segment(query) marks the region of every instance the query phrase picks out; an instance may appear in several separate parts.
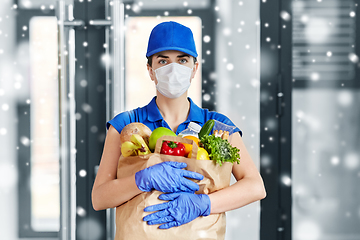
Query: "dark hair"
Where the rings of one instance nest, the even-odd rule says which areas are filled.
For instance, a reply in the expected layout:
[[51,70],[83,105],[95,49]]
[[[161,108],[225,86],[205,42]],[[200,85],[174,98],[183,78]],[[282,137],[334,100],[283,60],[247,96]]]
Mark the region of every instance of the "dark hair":
[[[147,57],[147,62],[150,66],[151,68],[152,66],[152,59],[154,55],[150,55],[152,56]],[[197,58],[195,57],[193,57],[194,61],[194,65],[197,61]]]

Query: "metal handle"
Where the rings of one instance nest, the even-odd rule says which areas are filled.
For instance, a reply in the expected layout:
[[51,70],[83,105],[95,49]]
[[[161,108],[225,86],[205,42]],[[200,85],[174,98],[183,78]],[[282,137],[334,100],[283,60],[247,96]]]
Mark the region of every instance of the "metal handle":
[[64,26],[69,27],[81,27],[85,25],[85,22],[81,20],[73,20],[71,21],[64,21],[63,24]]
[[60,129],[59,133],[60,155],[60,213],[60,240],[76,240],[75,230],[76,220],[76,175],[75,171],[76,167],[75,152],[75,143],[76,139],[75,134],[76,130],[75,107],[75,98],[74,94],[75,84],[75,53],[74,42],[75,36],[74,29],[65,28],[68,26],[77,26],[81,25],[81,21],[71,21],[70,14],[66,12],[66,5],[64,0],[57,1],[56,15],[58,20],[58,25],[59,67],[60,65],[58,78],[59,84],[59,119]]
[[96,26],[110,26],[112,25],[112,21],[111,20],[107,20],[95,19],[96,20],[91,20],[89,21],[89,25]]

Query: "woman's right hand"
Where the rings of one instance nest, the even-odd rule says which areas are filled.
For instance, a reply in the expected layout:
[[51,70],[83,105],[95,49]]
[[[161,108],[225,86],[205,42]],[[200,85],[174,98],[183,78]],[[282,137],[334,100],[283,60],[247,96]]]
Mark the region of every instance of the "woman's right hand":
[[194,182],[186,178],[191,178],[197,180],[202,180],[203,176],[198,173],[181,169],[187,167],[187,164],[182,162],[173,162],[169,161],[160,163],[147,168],[140,171],[135,174],[135,178],[136,184],[141,191],[149,192],[154,189],[166,193],[170,193],[182,191],[185,192],[194,192],[199,190],[199,186]]

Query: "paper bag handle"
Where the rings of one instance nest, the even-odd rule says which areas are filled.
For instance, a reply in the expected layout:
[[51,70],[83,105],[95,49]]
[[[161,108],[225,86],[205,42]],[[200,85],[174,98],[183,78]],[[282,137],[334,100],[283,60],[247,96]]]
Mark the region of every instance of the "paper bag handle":
[[183,143],[190,144],[192,144],[193,148],[192,146],[191,158],[193,159],[196,159],[198,150],[198,146],[193,140],[185,138],[174,136],[162,136],[157,140],[155,148],[154,153],[160,153],[163,141],[171,141]]

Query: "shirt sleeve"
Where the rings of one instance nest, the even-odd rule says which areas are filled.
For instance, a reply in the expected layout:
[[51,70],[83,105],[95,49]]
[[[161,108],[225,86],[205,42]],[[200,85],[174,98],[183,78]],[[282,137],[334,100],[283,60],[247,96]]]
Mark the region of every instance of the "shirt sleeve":
[[123,112],[117,115],[112,119],[106,123],[106,125],[107,131],[110,127],[111,124],[119,133],[120,134],[123,128],[130,123],[131,123],[131,116],[130,112],[126,111],[127,112]]
[[[235,130],[234,128],[233,133],[235,132],[239,132],[239,133],[242,138],[242,130],[241,130],[226,116],[220,113],[214,112],[212,112],[212,116],[213,115],[211,118],[227,125],[235,127]],[[214,127],[216,130],[216,125]]]

